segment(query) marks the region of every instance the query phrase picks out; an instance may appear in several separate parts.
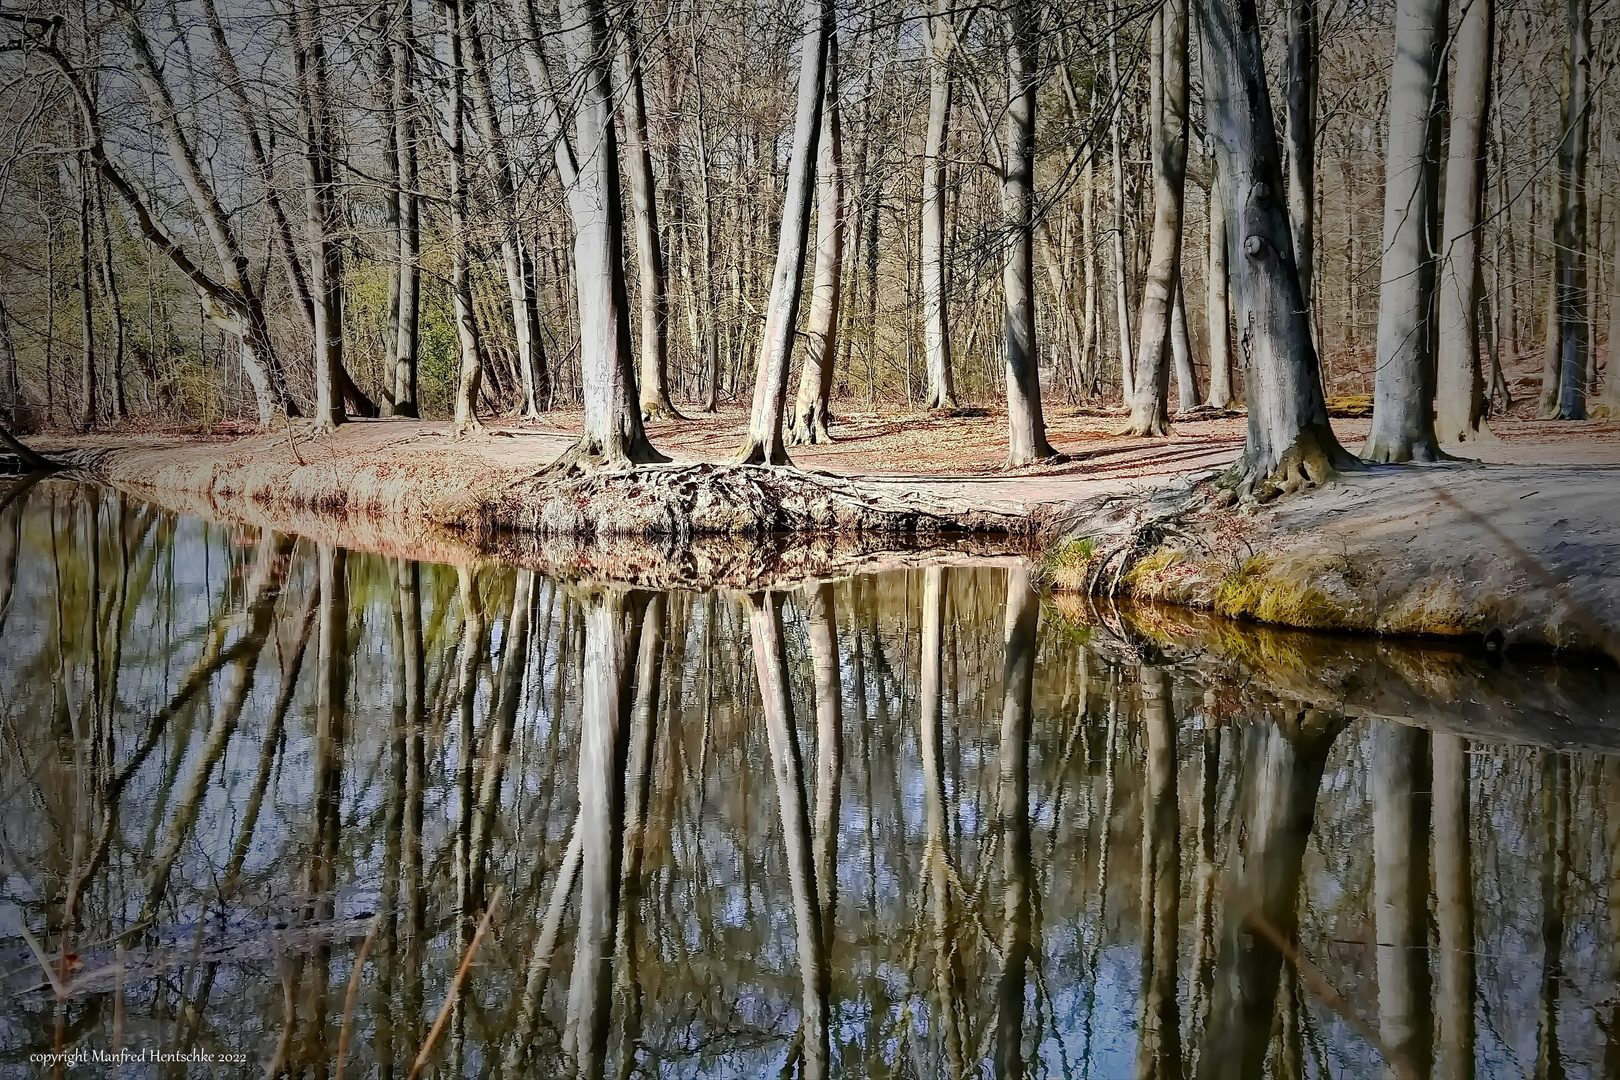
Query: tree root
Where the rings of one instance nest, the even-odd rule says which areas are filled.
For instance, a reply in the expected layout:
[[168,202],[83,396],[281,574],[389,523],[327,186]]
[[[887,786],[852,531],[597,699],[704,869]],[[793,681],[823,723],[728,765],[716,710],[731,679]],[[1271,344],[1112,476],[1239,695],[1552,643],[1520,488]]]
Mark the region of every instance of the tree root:
[[680,412],[668,401],[641,402],[642,417],[644,422],[648,422],[656,420],[683,421],[689,419]]
[[557,481],[577,479],[603,472],[622,471],[641,465],[666,464],[672,460],[643,440],[641,446],[615,452],[609,450],[596,441],[583,436],[549,465],[535,473],[537,478],[549,481]]
[[1308,426],[1281,455],[1273,468],[1265,472],[1245,453],[1219,481],[1219,485],[1233,490],[1241,500],[1265,504],[1279,497],[1322,485],[1339,472],[1364,472],[1367,468],[1366,463],[1345,451],[1328,432],[1326,439],[1320,429]]
[[793,463],[786,452],[785,446],[780,444],[768,455],[764,444],[750,434],[736,454],[730,459],[730,463],[746,465],[767,465],[792,467]]

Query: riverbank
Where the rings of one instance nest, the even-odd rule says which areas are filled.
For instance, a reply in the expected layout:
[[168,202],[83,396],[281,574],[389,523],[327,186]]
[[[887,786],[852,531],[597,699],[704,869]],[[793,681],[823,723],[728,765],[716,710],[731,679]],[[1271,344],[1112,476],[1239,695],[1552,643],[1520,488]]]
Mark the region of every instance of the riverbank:
[[[1095,411],[1053,409],[1052,439],[1067,461],[1009,473],[996,468],[1004,445],[1003,417],[858,414],[841,417],[831,445],[795,448],[797,471],[726,465],[747,419],[736,410],[651,427],[654,442],[677,461],[583,479],[553,481],[542,472],[572,441],[570,413],[457,440],[443,423],[403,420],[357,421],[328,436],[295,427],[272,432],[115,432],[88,438],[35,440],[39,448],[128,493],[183,512],[293,531],[366,550],[458,562],[484,553],[543,567],[582,566],[593,575],[692,584],[716,577],[736,586],[826,574],[875,554],[884,560],[978,535],[977,554],[1048,551],[1047,578],[1053,589],[1122,593],[1267,623],[1389,634],[1468,636],[1577,649],[1602,649],[1620,629],[1620,424],[1499,421],[1500,439],[1476,449],[1491,464],[1377,469],[1251,512],[1228,506],[1218,492],[1185,479],[1212,476],[1242,449],[1242,417],[1182,420],[1171,440],[1122,439],[1112,434],[1120,418]],[[1358,446],[1366,420],[1335,420],[1342,441]],[[783,533],[814,534],[813,540],[782,542]]]

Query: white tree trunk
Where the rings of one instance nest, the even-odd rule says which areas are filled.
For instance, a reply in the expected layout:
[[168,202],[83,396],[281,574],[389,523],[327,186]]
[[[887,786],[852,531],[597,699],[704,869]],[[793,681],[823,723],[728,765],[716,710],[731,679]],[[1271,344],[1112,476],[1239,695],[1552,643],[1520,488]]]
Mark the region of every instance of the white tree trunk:
[[446,12],[451,68],[449,86],[449,153],[452,275],[451,286],[453,314],[458,338],[460,362],[455,400],[454,427],[458,435],[471,434],[483,428],[477,412],[482,381],[482,344],[473,305],[468,228],[468,188],[465,143],[466,118],[464,97],[465,75],[464,49],[466,29],[462,0],[450,0]]
[[1228,273],[1228,227],[1225,198],[1226,179],[1217,172],[1211,183],[1209,195],[1209,255],[1206,308],[1209,340],[1210,373],[1207,403],[1213,407],[1223,409],[1231,404],[1233,397],[1231,357],[1231,318]]
[[635,14],[627,12],[621,52],[621,77],[625,81],[623,115],[631,197],[634,209],[642,327],[639,390],[642,418],[681,419],[668,394],[668,293],[664,244],[659,223],[652,154],[642,70],[640,38],[635,29]]
[[1494,0],[1465,0],[1455,38],[1449,148],[1445,179],[1443,235],[1441,254],[1436,392],[1436,434],[1443,443],[1475,440],[1485,435],[1486,387],[1480,356],[1480,232],[1487,153],[1486,128],[1490,105],[1494,43]]
[[806,352],[789,435],[794,443],[829,442],[830,402],[838,343],[838,332],[842,302],[842,277],[845,233],[841,119],[838,103],[838,40],[836,33],[829,40],[818,170],[818,202],[812,299],[807,328]]
[[783,436],[790,364],[801,299],[805,255],[814,196],[829,42],[833,25],[831,0],[805,0],[801,14],[806,26],[801,45],[801,64],[792,151],[787,176],[775,267],[764,329],[759,348],[749,432],[736,458],[745,463],[790,464]]
[[1128,407],[1135,397],[1133,368],[1135,352],[1132,344],[1130,286],[1126,261],[1122,118],[1124,95],[1121,89],[1118,50],[1118,25],[1121,17],[1117,5],[1111,13],[1109,37],[1110,86],[1114,89],[1115,99],[1110,124],[1111,152],[1112,210],[1110,256],[1114,282],[1115,315],[1122,384],[1122,398]]
[[929,409],[951,409],[956,408],[948,320],[946,260],[946,165],[945,154],[951,109],[952,83],[949,60],[954,34],[949,24],[952,14],[931,9],[928,18],[928,73],[929,99],[922,179],[922,216],[920,245],[923,303],[924,341],[928,387],[926,404]]
[[1437,119],[1435,99],[1447,32],[1447,0],[1397,0],[1395,30],[1396,47],[1389,96],[1382,263],[1372,428],[1361,456],[1376,462],[1435,461],[1441,459],[1433,421],[1434,392],[1431,320],[1434,314],[1435,253],[1430,250],[1430,226],[1436,207],[1434,147]]
[[610,75],[610,38],[603,0],[567,0],[563,6],[564,42],[570,62],[570,83],[553,91],[572,103],[570,139],[560,137],[555,144],[559,175],[564,178],[574,230],[574,269],[579,318],[584,421],[580,440],[551,467],[557,472],[667,461],[647,440],[638,401],[629,324],[618,150],[613,119],[614,91]]
[[1168,0],[1154,17],[1150,104],[1154,191],[1151,251],[1141,306],[1141,315],[1133,382],[1132,412],[1125,431],[1135,436],[1169,435],[1168,396],[1172,358],[1173,314],[1179,284],[1183,225],[1183,203],[1188,142],[1188,9],[1184,0]]

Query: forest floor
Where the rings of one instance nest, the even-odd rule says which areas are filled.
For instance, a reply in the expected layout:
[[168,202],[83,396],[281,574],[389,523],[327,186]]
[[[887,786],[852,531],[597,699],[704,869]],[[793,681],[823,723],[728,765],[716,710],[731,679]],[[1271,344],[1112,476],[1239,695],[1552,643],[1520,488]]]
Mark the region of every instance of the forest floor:
[[[515,541],[522,534],[584,534],[598,546],[586,560],[603,574],[679,584],[711,575],[734,584],[840,565],[833,534],[891,534],[863,541],[866,550],[896,552],[895,532],[933,540],[962,529],[1019,538],[995,550],[1032,550],[1064,538],[1047,567],[1057,589],[1106,589],[1278,624],[1397,633],[1448,634],[1602,650],[1620,636],[1620,421],[1552,423],[1515,415],[1493,421],[1497,439],[1466,448],[1479,463],[1373,470],[1251,512],[1235,512],[1183,478],[1209,475],[1239,455],[1247,421],[1240,415],[1178,419],[1170,439],[1144,440],[1117,436],[1124,414],[1058,405],[1048,409],[1048,438],[1067,461],[1006,472],[1004,415],[969,409],[955,415],[866,411],[847,401],[834,411],[833,443],[789,449],[804,474],[725,464],[742,439],[747,417],[740,406],[648,425],[652,443],[675,460],[608,480],[558,481],[540,475],[574,440],[578,411],[556,411],[532,422],[493,421],[480,435],[455,440],[447,423],[396,419],[354,422],[326,436],[299,425],[266,434],[228,424],[201,430],[115,430],[79,438],[37,437],[35,445],[122,489],[184,512],[281,528],[362,549],[455,561],[480,548],[559,568],[581,558],[582,545]],[[774,543],[767,559],[698,543],[700,533],[818,532],[815,540]],[[1368,420],[1336,419],[1333,425],[1347,448],[1359,448]],[[807,563],[782,558],[796,546],[821,553]],[[654,544],[633,535],[651,524],[666,535]]]

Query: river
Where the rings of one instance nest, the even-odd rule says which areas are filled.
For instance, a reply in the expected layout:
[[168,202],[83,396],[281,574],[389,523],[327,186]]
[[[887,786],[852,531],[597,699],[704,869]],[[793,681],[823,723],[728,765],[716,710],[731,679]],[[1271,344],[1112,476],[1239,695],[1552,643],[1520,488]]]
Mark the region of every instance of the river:
[[410,1076],[654,1077],[1372,1077],[1620,1076],[1620,803],[1620,675],[1608,661],[1264,630],[1168,609],[1103,607],[1043,595],[1016,562],[960,557],[756,593],[729,589],[656,591],[488,560],[461,567],[403,561],[173,514],[92,485],[47,479],[0,510],[0,1076],[113,1075],[111,1066],[52,1067],[41,1054],[130,1054],[120,1076]]

